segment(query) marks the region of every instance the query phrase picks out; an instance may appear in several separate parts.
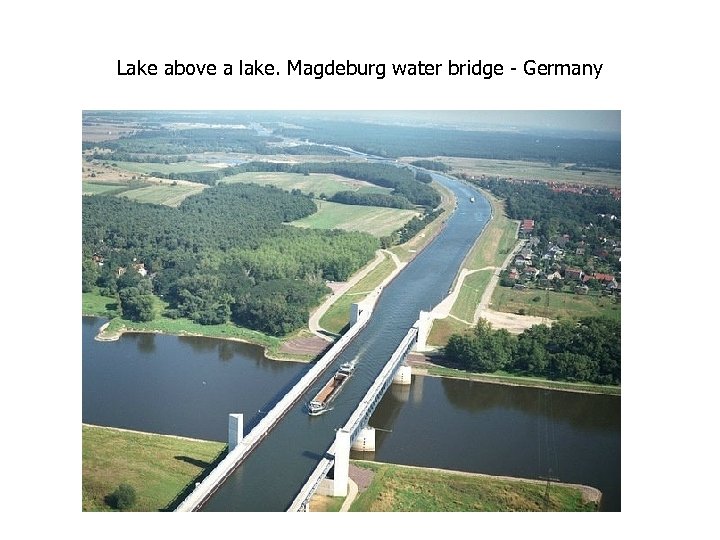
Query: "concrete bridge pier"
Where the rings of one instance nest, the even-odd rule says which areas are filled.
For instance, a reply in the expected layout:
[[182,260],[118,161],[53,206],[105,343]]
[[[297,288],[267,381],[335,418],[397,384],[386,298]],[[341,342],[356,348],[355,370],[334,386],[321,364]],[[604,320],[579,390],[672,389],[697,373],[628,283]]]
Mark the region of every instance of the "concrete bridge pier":
[[228,434],[228,450],[231,451],[243,440],[243,413],[229,413]]
[[351,326],[357,323],[362,313],[365,309],[364,305],[361,303],[353,303],[350,307],[350,324]]
[[375,445],[375,428],[367,426],[362,429],[353,443],[351,448],[356,451],[369,452],[374,452],[376,448]]
[[392,384],[405,385],[411,385],[411,367],[407,365],[400,365],[398,369],[392,380]]
[[351,432],[344,429],[341,429],[336,432],[335,442],[335,446],[333,491],[332,495],[336,497],[343,497],[347,496],[349,477],[349,462],[351,445],[350,440]]
[[426,343],[429,332],[432,326],[433,321],[432,312],[420,311],[419,318],[416,324],[418,329],[417,340],[414,348],[416,351],[421,352],[425,351],[427,347],[427,343]]

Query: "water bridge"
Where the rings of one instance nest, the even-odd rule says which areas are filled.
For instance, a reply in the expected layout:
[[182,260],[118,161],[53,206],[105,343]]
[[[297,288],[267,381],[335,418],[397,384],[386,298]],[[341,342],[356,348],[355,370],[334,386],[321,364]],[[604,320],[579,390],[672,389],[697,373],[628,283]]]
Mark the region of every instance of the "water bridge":
[[[402,363],[414,345],[422,347],[426,334],[423,312],[428,312],[447,295],[463,260],[490,216],[490,206],[482,199],[474,204],[468,201],[477,192],[457,181],[432,172],[436,180],[455,192],[458,203],[438,237],[420,253],[366,305],[354,303],[351,313],[351,326],[323,357],[310,368],[287,394],[282,396],[275,406],[258,421],[254,417],[247,425],[254,425],[247,434],[243,434],[243,414],[231,414],[229,418],[229,451],[226,457],[193,491],[178,507],[177,511],[270,511],[305,510],[312,494],[318,492],[344,495],[346,491],[350,448],[370,450],[375,432],[367,425],[370,416],[393,380],[410,379],[409,368]],[[308,416],[304,402],[314,395],[330,373],[347,361],[357,361],[354,373],[328,411],[318,416]]]
[[[348,482],[349,456],[351,445],[360,450],[374,450],[374,430],[368,427],[369,419],[391,383],[410,384],[410,368],[403,363],[416,341],[421,325],[426,335],[428,328],[421,324],[422,317],[407,333],[344,427],[338,430],[335,441],[327,450],[324,457],[303,487],[288,511],[306,510],[308,501],[334,466],[334,480],[330,488],[334,496],[345,496]],[[229,453],[202,482],[197,484],[192,493],[177,507],[176,511],[196,511],[219,489],[222,484],[243,462],[272,429],[299,400],[367,323],[372,311],[370,303],[351,305],[351,327],[316,364],[312,367],[253,429],[247,436],[243,436],[243,414],[230,414],[228,427],[229,441]]]
[[[408,332],[370,388],[347,423],[337,431],[334,443],[328,449],[321,461],[288,509],[288,511],[307,511],[309,501],[313,494],[320,489],[334,496],[345,496],[347,492],[350,451],[351,447],[361,450],[374,450],[374,429],[367,425],[372,414],[388,388],[394,382],[401,384],[410,384],[410,367],[403,364],[412,347],[416,342],[420,325],[420,320]],[[323,481],[332,469],[334,472],[332,481],[322,486]]]

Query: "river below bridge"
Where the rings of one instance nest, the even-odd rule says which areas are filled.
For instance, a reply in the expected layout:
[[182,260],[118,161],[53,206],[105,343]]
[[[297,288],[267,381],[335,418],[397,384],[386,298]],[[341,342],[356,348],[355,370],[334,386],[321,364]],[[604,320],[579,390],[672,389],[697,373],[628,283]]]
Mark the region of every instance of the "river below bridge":
[[[556,392],[417,376],[409,389],[390,388],[370,423],[393,433],[379,431],[375,459],[400,463],[522,477],[553,476],[564,482],[584,483],[603,490],[603,510],[620,510],[620,398]],[[113,343],[99,343],[92,339],[102,321],[83,318],[83,422],[216,440],[227,440],[227,413],[244,412],[246,433],[275,399],[308,369],[308,365],[266,360],[258,347],[216,339],[130,334]],[[368,324],[308,393],[309,398],[340,363],[356,358],[359,365],[328,413],[311,419],[304,410],[304,400],[297,404],[202,509],[210,511],[284,511],[333,440],[335,430],[344,424],[421,310],[429,310],[445,296],[464,257],[489,217],[489,205],[480,197],[475,204],[468,201],[472,191],[462,184],[448,183],[458,195],[458,208],[437,240],[420,253],[384,291]]]

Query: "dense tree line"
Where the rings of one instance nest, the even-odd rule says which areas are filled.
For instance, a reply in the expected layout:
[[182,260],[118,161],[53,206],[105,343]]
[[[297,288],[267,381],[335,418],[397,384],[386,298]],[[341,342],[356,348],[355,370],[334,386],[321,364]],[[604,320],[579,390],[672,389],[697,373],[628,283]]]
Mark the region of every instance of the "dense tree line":
[[386,248],[407,242],[425,227],[440,216],[444,211],[441,207],[419,217],[415,216],[402,227],[388,236],[381,238],[381,244],[383,248]]
[[157,128],[140,130],[130,135],[123,136],[117,139],[97,142],[94,146],[123,154],[184,154],[206,152],[243,152],[258,153],[266,148],[268,144],[282,142],[278,137],[258,135],[254,129],[229,128],[199,128],[177,129],[158,127]]
[[422,168],[441,172],[445,172],[450,170],[450,166],[438,161],[422,159],[423,160],[416,160],[411,162],[411,165]]
[[505,200],[506,213],[510,219],[533,219],[536,223],[535,234],[546,238],[567,232],[576,238],[588,233],[583,228],[592,223],[596,227],[595,234],[610,236],[620,236],[621,220],[607,220],[599,219],[599,214],[612,214],[621,217],[621,203],[605,188],[586,188],[585,193],[555,192],[545,183],[522,183],[499,179],[487,178],[473,182]]
[[475,372],[492,372],[500,370],[518,374],[544,377],[548,379],[620,385],[620,323],[606,318],[584,318],[578,322],[560,321],[549,327],[542,325],[534,326],[515,337],[505,330],[493,330],[489,322],[481,319],[471,333],[451,335],[445,348],[445,356],[450,365]]
[[386,125],[340,121],[311,120],[304,119],[301,128],[278,128],[276,134],[306,139],[319,143],[347,146],[366,153],[387,157],[414,156],[451,156],[538,161],[559,165],[561,163],[575,163],[584,166],[620,169],[621,149],[619,137],[609,137],[601,138],[597,135],[577,134],[563,135],[537,130],[525,133],[459,130],[425,127]]
[[[280,334],[306,324],[308,310],[327,292],[323,279],[343,281],[372,258],[379,245],[378,240],[365,233],[300,229],[283,224],[309,215],[317,209],[309,197],[275,188],[243,184],[223,184],[188,198],[177,208],[138,203],[121,198],[104,196],[83,196],[83,291],[99,286],[105,294],[117,294],[124,315],[137,321],[153,317],[153,293],[169,303],[168,316],[187,317],[204,325],[232,321],[270,333]],[[136,270],[140,262],[149,275],[143,278]]]
[[420,171],[416,172],[416,180],[428,184],[432,182],[432,176],[428,173]]
[[342,191],[334,194],[329,200],[338,203],[352,205],[359,205],[385,207],[403,209],[410,209],[414,206],[403,196],[381,193],[361,193],[353,191]]

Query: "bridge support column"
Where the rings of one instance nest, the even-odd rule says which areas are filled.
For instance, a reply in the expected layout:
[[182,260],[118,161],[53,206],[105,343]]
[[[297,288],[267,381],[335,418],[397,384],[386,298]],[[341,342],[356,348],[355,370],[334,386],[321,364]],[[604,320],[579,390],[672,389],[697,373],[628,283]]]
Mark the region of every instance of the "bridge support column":
[[350,432],[343,429],[336,431],[335,444],[334,477],[333,496],[338,497],[343,497],[347,496],[348,485],[349,481],[349,469],[350,443]]
[[417,341],[415,346],[415,350],[420,351],[424,351],[427,347],[427,338],[432,325],[433,319],[430,312],[420,311],[418,322],[417,320],[418,330]]
[[240,442],[243,438],[243,414],[241,413],[229,414],[228,433],[228,443],[229,451],[232,451]]
[[361,451],[375,451],[375,429],[367,425],[359,434],[355,440],[352,445],[352,450]]
[[392,384],[407,385],[411,385],[411,367],[406,365],[401,365],[398,369],[393,378]]
[[357,323],[363,308],[361,303],[353,303],[350,307],[350,312],[349,321],[351,326]]

